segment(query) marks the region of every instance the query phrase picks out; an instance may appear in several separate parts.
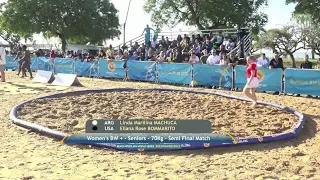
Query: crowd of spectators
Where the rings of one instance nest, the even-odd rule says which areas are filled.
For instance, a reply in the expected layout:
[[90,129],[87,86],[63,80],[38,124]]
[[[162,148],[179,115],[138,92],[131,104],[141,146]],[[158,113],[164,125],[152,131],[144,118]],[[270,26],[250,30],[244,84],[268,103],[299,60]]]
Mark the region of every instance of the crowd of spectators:
[[236,38],[231,36],[223,36],[221,31],[216,35],[210,33],[209,35],[203,36],[199,34],[197,35],[192,35],[190,38],[186,33],[183,37],[180,35],[174,40],[170,41],[168,37],[162,36],[159,41],[155,38],[153,38],[153,41],[148,43],[147,45],[143,44],[140,45],[136,42],[128,47],[123,47],[117,54],[112,50],[108,49],[107,52],[101,52],[101,56],[105,54],[108,59],[128,60],[141,61],[155,61],[159,63],[166,62],[183,63],[187,63],[196,64],[196,63],[213,65],[214,64],[226,64],[230,63],[235,65],[238,64],[245,64],[245,61],[239,59],[232,53],[228,58],[227,55],[235,46]]

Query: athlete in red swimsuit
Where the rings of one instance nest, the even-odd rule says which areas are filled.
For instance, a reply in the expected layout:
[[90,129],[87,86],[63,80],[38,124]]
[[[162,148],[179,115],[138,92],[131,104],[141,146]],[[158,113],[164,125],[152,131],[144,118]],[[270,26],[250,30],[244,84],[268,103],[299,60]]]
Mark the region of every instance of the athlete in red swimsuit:
[[247,58],[247,62],[248,66],[246,70],[246,73],[247,83],[245,86],[243,90],[243,92],[248,98],[252,100],[253,104],[252,103],[252,107],[255,107],[257,103],[257,98],[255,93],[257,88],[259,87],[259,80],[257,77],[257,66],[255,62],[255,58],[254,56],[250,56]]

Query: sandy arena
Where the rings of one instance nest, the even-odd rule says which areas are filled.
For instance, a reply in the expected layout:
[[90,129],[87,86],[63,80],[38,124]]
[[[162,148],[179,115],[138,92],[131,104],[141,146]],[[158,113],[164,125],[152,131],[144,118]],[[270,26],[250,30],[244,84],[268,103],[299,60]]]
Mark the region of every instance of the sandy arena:
[[210,120],[213,126],[211,131],[216,132],[226,131],[236,138],[253,137],[257,137],[285,132],[295,125],[299,119],[294,115],[272,107],[259,105],[253,114],[249,103],[242,101],[211,95],[171,92],[147,91],[137,91],[134,92],[91,93],[89,94],[64,97],[60,98],[37,100],[32,103],[28,104],[18,111],[18,117],[50,128],[69,133],[75,131],[84,131],[85,124],[88,119],[140,119],[201,119]]
[[[230,179],[312,179],[316,180],[320,179],[320,135],[319,131],[320,119],[320,100],[310,98],[272,95],[259,93],[257,97],[262,100],[288,106],[306,114],[307,120],[303,130],[297,139],[273,143],[193,151],[129,153],[106,149],[99,149],[91,147],[61,145],[58,141],[31,132],[12,124],[9,120],[9,112],[12,107],[20,102],[41,96],[56,93],[55,89],[49,92],[46,90],[39,94],[11,94],[5,93],[1,94],[2,105],[0,122],[2,127],[0,132],[2,148],[0,150],[0,179],[9,180],[23,179],[40,180],[76,179],[81,180],[94,179],[98,180],[107,179],[135,179],[139,180],[148,179],[186,180],[203,179],[225,180]],[[32,121],[51,128],[66,131],[64,132],[83,129],[85,120],[92,118],[114,118],[118,119],[145,118],[155,119],[168,118],[207,119],[213,122],[213,131],[227,130],[237,137],[242,137],[267,135],[287,131],[298,119],[294,116],[273,108],[259,105],[256,110],[260,115],[255,117],[251,115],[252,109],[244,102],[214,96],[198,95],[187,93],[183,93],[179,96],[175,93],[143,92],[127,92],[125,93],[107,93],[66,97],[60,99],[42,100],[29,104],[19,111],[19,117]],[[97,79],[80,78],[81,83],[86,87],[73,87],[64,91],[118,87],[139,88],[156,88],[193,89],[180,87],[147,83],[114,81]],[[30,83],[28,79],[18,79],[13,72],[8,72],[7,81],[24,84]],[[242,94],[228,91],[218,91],[241,96]],[[209,88],[205,91],[214,91]]]

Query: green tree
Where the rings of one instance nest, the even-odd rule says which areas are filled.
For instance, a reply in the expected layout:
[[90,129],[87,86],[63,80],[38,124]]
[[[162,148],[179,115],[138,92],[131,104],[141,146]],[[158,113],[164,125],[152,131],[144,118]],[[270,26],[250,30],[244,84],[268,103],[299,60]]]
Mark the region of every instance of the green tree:
[[30,0],[26,1],[14,0],[8,0],[4,7],[2,14],[5,26],[9,30],[18,34],[23,34],[38,33],[42,32],[49,37],[56,37],[60,38],[62,45],[62,51],[65,52],[66,46],[68,40],[75,40],[84,39],[88,40],[93,44],[101,41],[102,40],[116,37],[120,35],[119,26],[119,19],[117,15],[117,11],[112,3],[107,0]]
[[267,22],[267,15],[258,11],[259,7],[263,5],[267,5],[267,0],[206,0],[208,1],[202,0],[147,0],[144,6],[144,10],[148,13],[151,13],[153,23],[162,26],[167,24],[171,25],[171,24],[175,25],[180,23],[184,23],[187,25],[196,26],[200,30],[221,28],[234,27],[241,27],[239,28],[251,27],[256,32],[260,30]]
[[297,14],[307,14],[311,16],[314,21],[320,23],[320,0],[286,0],[286,2],[287,4],[294,3],[296,4],[294,13]]
[[292,25],[288,26],[284,26],[283,28],[279,29],[271,29],[266,32],[261,34],[257,42],[256,43],[256,48],[266,48],[271,50],[275,53],[279,55],[287,55],[291,58],[292,62],[292,67],[296,69],[296,64],[294,55],[293,54],[299,50],[304,48],[304,35],[302,31],[298,28],[295,26],[290,26]]
[[314,21],[314,19],[308,14],[297,14],[297,13],[292,16],[292,20],[293,20],[295,26],[299,28],[303,33],[306,46],[306,48],[311,49],[312,53],[312,59],[316,58],[315,57],[314,54],[320,55],[320,27],[318,23]]

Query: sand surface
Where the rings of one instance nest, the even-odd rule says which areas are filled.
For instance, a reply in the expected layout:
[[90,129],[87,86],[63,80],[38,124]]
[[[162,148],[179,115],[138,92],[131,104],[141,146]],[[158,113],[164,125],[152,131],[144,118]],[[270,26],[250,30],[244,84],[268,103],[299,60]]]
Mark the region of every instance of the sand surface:
[[213,132],[227,132],[236,138],[253,137],[257,137],[281,133],[292,130],[291,128],[295,125],[299,118],[294,115],[276,108],[268,106],[259,105],[253,110],[248,102],[212,95],[197,94],[182,92],[137,91],[133,92],[92,93],[83,95],[79,95],[57,98],[36,100],[26,105],[18,111],[18,117],[50,128],[68,133],[76,131],[84,131],[85,124],[88,119],[118,119],[122,120],[133,119],[180,119],[207,120],[211,121]]
[[[320,135],[319,131],[320,119],[320,100],[302,97],[280,96],[258,93],[258,98],[270,102],[282,104],[296,109],[306,114],[308,119],[299,137],[292,140],[272,143],[194,151],[129,153],[97,148],[61,145],[58,141],[42,136],[11,124],[9,120],[9,111],[15,105],[26,100],[56,92],[52,90],[51,92],[45,91],[39,94],[4,93],[0,95],[2,104],[0,112],[0,123],[2,127],[0,131],[1,140],[0,157],[0,179],[9,180],[25,179],[54,180],[63,179],[67,180],[108,179],[135,179],[139,180],[150,179],[175,179],[179,180],[210,179],[218,180],[223,179],[307,179],[320,180]],[[80,78],[81,83],[86,87],[73,87],[66,91],[93,88],[128,87],[142,88],[151,87],[190,89],[181,87],[146,83],[136,83],[95,79]],[[8,81],[23,84],[31,83],[26,79],[16,79],[13,72],[8,72]],[[241,96],[241,93],[222,91],[218,91]],[[269,110],[261,108],[263,112]]]

